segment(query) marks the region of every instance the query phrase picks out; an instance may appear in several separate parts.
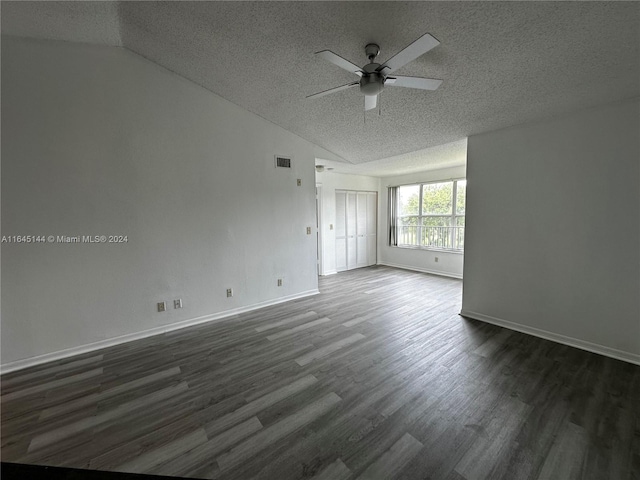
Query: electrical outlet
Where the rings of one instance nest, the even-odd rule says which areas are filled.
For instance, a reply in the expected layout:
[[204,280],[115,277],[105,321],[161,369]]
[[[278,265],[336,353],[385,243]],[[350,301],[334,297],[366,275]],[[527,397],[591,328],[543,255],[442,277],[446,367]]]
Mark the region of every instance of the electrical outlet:
[[162,312],[166,311],[166,303],[164,302],[158,302],[157,305],[157,310],[158,312]]
[[437,264],[439,261],[439,257],[435,257],[435,259],[434,259]]
[[277,282],[277,286],[280,287],[283,285],[283,281],[282,279],[278,279]]
[[174,309],[178,309],[182,308],[182,299],[175,299],[174,302]]
[[301,179],[297,179],[297,185],[299,188],[302,184],[302,180]]
[[311,233],[311,227],[306,227],[306,231],[307,235],[310,235]]
[[330,224],[329,227],[330,230],[333,230],[334,226],[333,228],[333,224]]
[[226,291],[227,298],[228,297],[233,297],[233,290],[230,288],[229,287]]

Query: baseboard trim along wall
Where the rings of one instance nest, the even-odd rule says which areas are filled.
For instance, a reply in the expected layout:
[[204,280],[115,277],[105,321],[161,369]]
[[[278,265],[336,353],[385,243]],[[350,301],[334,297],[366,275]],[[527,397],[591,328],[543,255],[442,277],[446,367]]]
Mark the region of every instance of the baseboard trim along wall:
[[0,365],[0,375],[34,366],[117,345],[184,328],[205,323],[222,321],[236,315],[302,298],[319,294],[319,290],[315,289],[255,304],[248,306],[198,317],[142,331],[111,338],[88,344],[59,351],[49,353]]
[[461,310],[460,315],[464,317],[492,324],[523,333],[531,335],[562,344],[630,363],[640,365],[640,355],[615,349],[601,345],[566,336],[505,320],[475,312],[466,310]]
[[452,273],[450,272],[427,269],[422,268],[413,266],[399,264],[386,262],[378,262],[377,265],[387,266],[401,269],[414,271],[441,276],[452,278],[461,279],[463,278],[461,274]]
[[326,276],[333,275],[338,273],[337,270],[329,270],[331,271],[327,271],[319,275],[323,276]]

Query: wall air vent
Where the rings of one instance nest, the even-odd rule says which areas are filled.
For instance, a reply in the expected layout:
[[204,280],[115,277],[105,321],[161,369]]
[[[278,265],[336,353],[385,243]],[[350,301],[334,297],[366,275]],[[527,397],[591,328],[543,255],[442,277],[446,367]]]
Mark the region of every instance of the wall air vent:
[[276,168],[291,168],[291,160],[293,160],[289,157],[280,156],[276,155],[275,158],[275,164]]

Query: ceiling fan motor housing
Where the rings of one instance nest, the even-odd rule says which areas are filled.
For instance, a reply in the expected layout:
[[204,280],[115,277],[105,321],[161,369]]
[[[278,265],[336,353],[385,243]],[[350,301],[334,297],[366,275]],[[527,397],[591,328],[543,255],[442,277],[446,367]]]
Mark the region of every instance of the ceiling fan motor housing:
[[364,72],[360,80],[360,91],[365,95],[377,95],[383,90],[384,84],[384,76],[376,71],[380,65],[376,63],[370,63],[363,68]]

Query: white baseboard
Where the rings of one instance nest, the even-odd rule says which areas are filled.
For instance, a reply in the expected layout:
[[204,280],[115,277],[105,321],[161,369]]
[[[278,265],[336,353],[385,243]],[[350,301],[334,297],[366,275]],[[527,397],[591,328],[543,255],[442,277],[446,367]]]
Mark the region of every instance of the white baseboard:
[[0,373],[3,374],[50,362],[85,353],[148,337],[205,323],[222,321],[236,315],[302,298],[319,294],[319,290],[315,289],[291,295],[234,309],[194,318],[142,331],[111,338],[88,344],[15,361],[0,365]]
[[461,316],[481,321],[499,326],[559,343],[627,362],[638,365],[640,365],[640,355],[615,349],[601,345],[543,330],[509,321],[464,309],[460,313]]
[[377,265],[387,266],[397,268],[425,273],[452,278],[461,279],[463,278],[461,274],[456,273],[423,268],[407,265],[398,264],[385,262],[378,262]]
[[326,276],[333,275],[338,273],[337,270],[331,270],[322,273],[321,276]]

